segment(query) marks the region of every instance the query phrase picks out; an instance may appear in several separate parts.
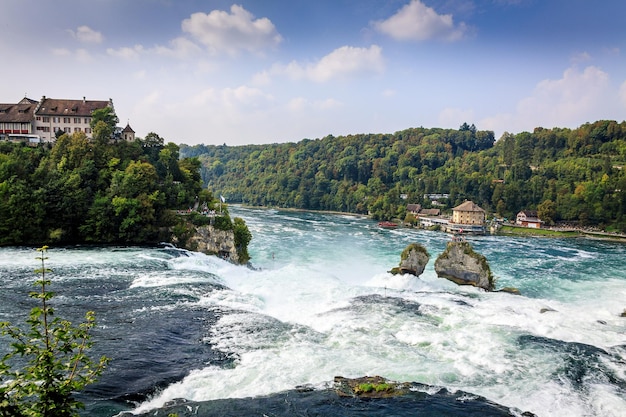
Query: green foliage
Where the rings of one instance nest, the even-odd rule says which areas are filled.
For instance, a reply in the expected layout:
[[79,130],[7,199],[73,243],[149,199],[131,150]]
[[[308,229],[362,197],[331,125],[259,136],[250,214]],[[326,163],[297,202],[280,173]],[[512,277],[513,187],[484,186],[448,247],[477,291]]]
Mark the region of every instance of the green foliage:
[[[80,132],[71,135],[63,134],[51,149],[25,147],[20,144],[4,143],[0,147],[0,245],[26,245],[40,243],[70,244],[87,242],[100,243],[147,243],[160,241],[163,228],[176,224],[170,212],[175,209],[185,210],[194,205],[196,196],[200,195],[212,205],[212,195],[203,189],[199,170],[200,164],[197,159],[179,159],[178,145],[170,143],[163,145],[161,140],[152,139],[149,146],[142,146],[140,142],[130,143],[124,142],[110,143],[109,136],[100,141],[87,139],[84,133]],[[99,122],[106,124],[104,115]]]
[[191,212],[187,217],[191,224],[195,226],[204,226],[210,224],[211,220],[209,217],[197,212]]
[[[583,125],[576,129],[536,129],[532,132],[506,133],[496,142],[491,131],[478,131],[474,125],[463,124],[459,130],[415,128],[388,134],[365,134],[336,137],[330,136],[315,140],[305,139],[297,143],[237,146],[181,146],[181,155],[196,158],[202,163],[201,172],[204,182],[234,202],[263,206],[273,206],[370,214],[376,219],[406,218],[406,203],[418,203],[427,209],[433,204],[425,195],[432,193],[445,193],[450,195],[442,209],[449,209],[469,199],[500,217],[513,218],[521,210],[541,210],[550,221],[580,222],[626,231],[626,122],[598,121]],[[409,197],[405,200],[400,198],[401,193]]]
[[380,392],[391,391],[393,388],[393,386],[387,383],[381,383],[377,384],[369,383],[362,383],[358,385],[354,388],[355,395],[356,394],[368,393],[375,392]]
[[420,252],[427,256],[430,259],[430,255],[426,248],[422,245],[418,243],[412,243],[408,245],[407,245],[401,254],[401,259],[402,261],[407,259],[412,251]]
[[108,106],[100,109],[97,109],[92,112],[90,126],[93,132],[94,139],[98,142],[108,142],[111,138],[115,130],[116,125],[120,122],[112,107]]
[[245,222],[242,218],[236,217],[234,219],[233,226],[235,246],[237,251],[240,263],[243,264],[247,263],[251,259],[247,250],[248,245],[252,238],[252,235],[249,230]]
[[216,229],[228,231],[229,230],[233,230],[233,224],[228,214],[223,214],[225,215],[219,215],[215,217],[214,226]]
[[[46,273],[51,272],[45,265],[47,246],[37,249],[40,253],[41,268],[34,271],[42,276],[35,284],[40,287],[40,291],[30,293],[30,297],[40,301],[40,305],[32,308],[27,322],[28,330],[24,330],[7,322],[0,323],[1,334],[12,339],[12,350],[0,360],[0,416],[23,417],[71,417],[78,416],[78,410],[84,406],[73,397],[74,393],[83,390],[86,385],[93,383],[102,372],[108,360],[105,356],[95,362],[87,356],[87,352],[92,346],[90,331],[95,325],[95,315],[93,311],[87,312],[83,323],[76,327],[68,321],[55,316],[50,302],[55,294],[47,289],[51,282],[46,277]],[[22,365],[22,369],[15,369],[16,365]]]

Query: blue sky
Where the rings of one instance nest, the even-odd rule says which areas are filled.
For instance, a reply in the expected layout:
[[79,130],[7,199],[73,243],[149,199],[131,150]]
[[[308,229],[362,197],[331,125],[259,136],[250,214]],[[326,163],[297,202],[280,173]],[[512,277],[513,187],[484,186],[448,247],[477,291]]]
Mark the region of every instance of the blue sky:
[[105,100],[112,97],[122,127],[128,121],[141,138],[151,131],[173,143],[234,145],[283,142],[360,133],[389,133],[417,126],[455,128],[466,122],[495,132],[497,139],[505,132],[531,131],[536,127],[573,127],[600,119],[623,121],[626,109],[626,3],[620,0],[353,0],[239,0],[1,0],[0,5],[1,103],[17,102],[25,95],[36,100],[43,97]]

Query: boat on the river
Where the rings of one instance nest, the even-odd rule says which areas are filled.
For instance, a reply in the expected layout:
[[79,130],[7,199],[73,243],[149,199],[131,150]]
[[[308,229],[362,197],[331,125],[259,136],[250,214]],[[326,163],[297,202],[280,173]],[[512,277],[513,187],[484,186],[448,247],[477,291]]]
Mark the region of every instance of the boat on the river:
[[382,221],[378,223],[378,225],[379,227],[391,229],[398,227],[398,224],[388,221]]

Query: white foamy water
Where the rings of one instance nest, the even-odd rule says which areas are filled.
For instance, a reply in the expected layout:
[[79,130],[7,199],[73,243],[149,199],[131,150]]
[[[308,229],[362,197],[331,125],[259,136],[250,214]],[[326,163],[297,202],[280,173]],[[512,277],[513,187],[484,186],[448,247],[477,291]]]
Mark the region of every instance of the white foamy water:
[[[208,366],[194,371],[183,380],[168,387],[135,411],[145,411],[176,398],[203,400],[264,395],[306,384],[322,386],[338,375],[353,377],[377,374],[394,380],[419,382],[472,392],[504,405],[546,416],[623,416],[626,405],[624,390],[624,353],[626,320],[618,316],[626,305],[626,252],[624,245],[582,241],[486,237],[471,239],[475,249],[487,256],[499,286],[520,287],[522,296],[499,293],[486,293],[474,288],[462,287],[436,277],[433,266],[435,257],[443,250],[448,236],[431,232],[407,230],[381,231],[370,221],[357,217],[273,212],[241,209],[236,214],[245,218],[254,236],[250,249],[257,271],[198,255],[172,260],[173,268],[180,272],[189,269],[214,273],[227,288],[202,295],[197,304],[206,308],[223,308],[224,312],[204,341],[237,357],[233,367]],[[423,277],[393,276],[386,272],[398,263],[401,250],[412,241],[426,245],[432,257]],[[584,346],[595,347],[606,353],[584,353]]]
[[[60,311],[78,305],[80,317],[84,308],[99,307],[98,318],[111,341],[100,341],[116,350],[115,340],[130,340],[128,354],[138,355],[125,366],[141,363],[143,346],[152,349],[171,342],[173,351],[202,343],[234,360],[230,363],[197,360],[186,378],[168,385],[136,408],[135,413],[150,410],[176,398],[204,400],[258,396],[291,389],[299,385],[326,386],[336,375],[351,377],[378,375],[395,380],[436,385],[477,394],[503,405],[543,416],[623,417],[626,406],[626,319],[619,316],[626,306],[626,244],[578,240],[490,237],[470,238],[474,249],[486,256],[500,287],[517,286],[523,294],[487,293],[439,279],[434,272],[434,260],[444,249],[449,236],[440,233],[405,229],[380,230],[373,221],[358,217],[232,208],[233,214],[244,217],[254,237],[250,247],[254,269],[233,265],[218,258],[169,248],[51,248],[47,265],[56,271],[53,280]],[[27,248],[0,248],[0,320],[13,319],[33,281],[37,252]],[[424,244],[432,256],[422,277],[392,276],[387,271],[398,264],[402,249],[413,242]],[[176,330],[181,326],[192,326],[206,318],[194,340],[187,340]],[[156,344],[140,344],[138,353],[132,350],[133,342],[156,338]],[[168,322],[167,330],[160,329],[163,320]],[[115,378],[116,362],[109,367]]]

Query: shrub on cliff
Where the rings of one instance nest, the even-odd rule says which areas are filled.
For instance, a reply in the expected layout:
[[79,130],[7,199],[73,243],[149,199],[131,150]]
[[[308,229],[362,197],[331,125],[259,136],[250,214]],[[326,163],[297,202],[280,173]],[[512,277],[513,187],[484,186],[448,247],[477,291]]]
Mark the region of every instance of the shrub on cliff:
[[245,222],[242,218],[236,217],[234,220],[233,228],[234,234],[235,244],[239,258],[239,262],[243,264],[247,263],[250,259],[247,248],[252,236]]

